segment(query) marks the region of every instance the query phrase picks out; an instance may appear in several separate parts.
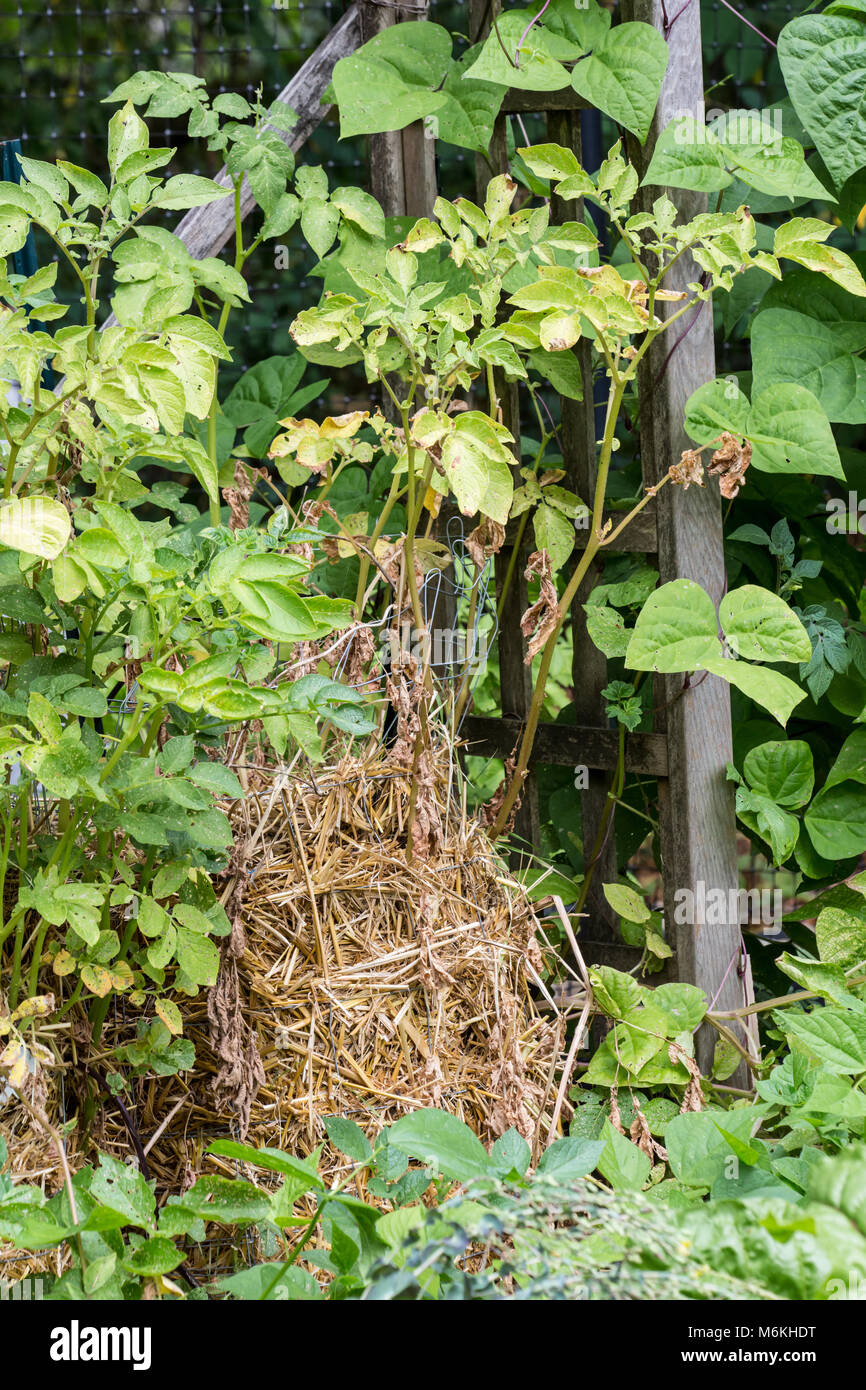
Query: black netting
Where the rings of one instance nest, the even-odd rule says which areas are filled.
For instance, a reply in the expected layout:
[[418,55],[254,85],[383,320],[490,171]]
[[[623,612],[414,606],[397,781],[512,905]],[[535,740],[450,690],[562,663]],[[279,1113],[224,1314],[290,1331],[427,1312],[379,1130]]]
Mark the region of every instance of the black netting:
[[[0,17],[0,90],[4,115],[0,139],[21,138],[24,152],[38,158],[61,158],[99,170],[104,161],[104,127],[111,110],[99,103],[112,88],[142,67],[194,72],[205,79],[212,93],[232,89],[251,96],[260,85],[266,99],[273,99],[345,11],[347,0],[282,0],[212,0],[208,3],[164,4],[157,0],[106,0],[106,4],[23,0]],[[784,95],[774,49],[755,29],[772,40],[797,9],[777,2],[730,9],[722,0],[704,0],[703,11],[707,98],[721,105],[764,105]],[[314,261],[298,235],[289,245],[287,267],[276,268],[273,248],[266,245],[247,267],[253,305],[234,317],[230,332],[235,352],[234,371],[288,348],[287,330],[292,318],[318,287],[305,281]],[[301,155],[304,161],[323,164],[334,184],[363,181],[365,157],[362,141],[339,142],[336,122],[330,117],[322,123]],[[153,138],[178,147],[176,168],[214,174],[220,158],[187,139],[183,123],[154,124]],[[442,184],[451,196],[471,189],[475,161],[470,153],[449,148],[440,152]],[[434,0],[432,18],[460,34],[466,29],[466,6],[454,0]],[[670,0],[675,8],[691,0]]]

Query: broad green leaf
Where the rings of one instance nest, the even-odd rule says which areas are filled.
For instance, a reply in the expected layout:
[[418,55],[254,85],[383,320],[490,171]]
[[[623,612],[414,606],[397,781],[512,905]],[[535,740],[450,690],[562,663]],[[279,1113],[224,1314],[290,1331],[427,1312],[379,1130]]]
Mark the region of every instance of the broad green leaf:
[[99,1164],[92,1176],[89,1189],[90,1195],[111,1209],[123,1215],[128,1223],[146,1230],[153,1230],[155,1207],[155,1198],[149,1185],[136,1169],[109,1155],[100,1154]]
[[637,1009],[646,990],[630,975],[606,966],[590,968],[590,978],[597,1003],[604,1013],[615,1019],[623,1019],[632,1014]]
[[295,641],[318,636],[318,625],[302,599],[287,586],[271,580],[254,580],[234,579],[230,585],[231,593],[242,606],[241,621],[252,630],[271,640],[282,641]]
[[122,1267],[131,1273],[140,1277],[151,1277],[170,1273],[184,1261],[184,1254],[175,1246],[174,1241],[163,1235],[158,1235],[149,1238],[141,1245],[126,1255],[121,1261]]
[[631,634],[626,628],[623,617],[617,610],[605,603],[586,603],[584,607],[587,631],[594,644],[609,658],[626,656]]
[[467,75],[475,80],[494,83],[504,87],[535,91],[557,91],[569,84],[569,72],[555,57],[556,42],[541,25],[534,25],[525,36],[518,56],[517,49],[533,17],[528,9],[502,12],[498,20],[498,35],[491,31],[474,63],[468,68]]
[[556,1140],[542,1154],[537,1167],[537,1172],[561,1181],[573,1181],[589,1174],[594,1170],[606,1148],[606,1142],[602,1140],[593,1141],[588,1139],[574,1136]]
[[685,428],[692,440],[700,446],[715,443],[726,430],[743,438],[747,431],[750,406],[747,398],[733,380],[718,378],[698,388],[688,399],[685,410]]
[[216,257],[208,257],[190,262],[190,270],[196,282],[231,304],[249,301],[250,295],[244,278],[234,267]]
[[308,198],[303,201],[301,213],[301,229],[310,246],[319,258],[327,254],[333,243],[339,227],[340,215],[339,209],[322,198]]
[[29,221],[26,213],[19,208],[0,202],[0,257],[7,257],[18,251],[25,245],[29,232]]
[[637,136],[642,143],[646,140],[658,99],[668,60],[667,44],[662,36],[653,26],[639,22],[626,22],[613,27],[587,58],[576,66],[572,73],[572,85],[579,94],[617,123]]
[[825,789],[847,780],[866,784],[866,730],[857,729],[844,742],[832,766],[825,782]]
[[335,189],[331,195],[330,202],[348,220],[356,224],[365,233],[378,239],[384,239],[386,233],[385,216],[379,203],[369,194],[357,187],[349,186]]
[[749,414],[748,435],[754,446],[752,465],[771,472],[826,474],[837,477],[844,476],[832,432],[826,415],[813,395],[803,386],[781,383],[767,389],[754,400]]
[[615,1191],[640,1190],[648,1178],[652,1164],[650,1158],[626,1137],[613,1127],[610,1120],[606,1118],[602,1134],[605,1144],[596,1166],[598,1170]]
[[588,52],[603,40],[611,25],[610,11],[594,0],[581,0],[580,5],[571,0],[551,0],[549,5],[543,0],[534,0],[526,13],[536,16],[543,25],[548,41],[556,52],[566,62]]
[[317,1301],[323,1297],[322,1290],[313,1275],[291,1263],[281,1264],[274,1262],[255,1265],[230,1275],[223,1275],[214,1281],[213,1287],[231,1298],[247,1301]]
[[183,1195],[182,1208],[208,1221],[218,1221],[228,1225],[264,1221],[269,1217],[271,1209],[270,1198],[266,1192],[257,1190],[252,1184],[246,1181],[208,1175],[198,1179]]
[[813,218],[795,218],[777,229],[774,238],[773,254],[778,258],[786,258],[823,275],[855,296],[866,297],[866,282],[851,257],[836,248],[824,243],[833,230],[832,225]]
[[611,883],[603,885],[604,895],[608,903],[619,916],[632,923],[643,923],[650,919],[651,913],[644,899],[632,888],[625,884]]
[[127,101],[123,107],[110,118],[108,129],[108,159],[110,168],[113,174],[129,156],[147,148],[149,141],[148,128],[137,114],[131,101]]
[[772,386],[756,397],[751,407],[738,388],[721,379],[698,388],[686,404],[685,426],[688,433],[699,445],[715,443],[724,430],[748,439],[753,445],[752,465],[762,471],[784,473],[825,474],[845,478],[829,422],[815,396],[803,386],[782,382]]
[[803,14],[785,26],[779,38],[778,55],[787,90],[798,116],[808,131],[837,186],[859,170],[863,163],[862,152],[866,138],[866,106],[863,101],[863,79],[866,72],[866,31],[861,17],[839,15]]
[[492,1165],[487,1153],[480,1141],[468,1126],[447,1111],[435,1109],[424,1109],[402,1116],[389,1129],[389,1144],[432,1167],[437,1173],[459,1182],[464,1182],[490,1175]]
[[518,148],[518,153],[524,161],[531,172],[540,178],[559,181],[581,173],[581,165],[575,153],[570,149],[554,143],[544,143],[536,145]]
[[819,1058],[831,1071],[843,1075],[852,1075],[866,1071],[866,1014],[854,1013],[833,1004],[807,1012],[793,1007],[775,1010],[773,1016],[777,1026],[803,1044],[813,1056]]
[[515,1171],[521,1176],[525,1175],[531,1162],[531,1150],[529,1145],[520,1133],[512,1126],[506,1133],[498,1138],[491,1147],[491,1161],[505,1178]]
[[136,375],[146,397],[154,407],[158,421],[165,431],[171,435],[178,435],[182,433],[186,409],[186,396],[181,381],[174,371],[163,368],[154,368],[140,366]]
[[194,735],[174,736],[167,741],[159,754],[158,762],[162,772],[169,775],[179,772],[188,766],[194,755],[195,745]]
[[468,411],[458,416],[453,429],[443,442],[441,460],[445,474],[463,513],[468,516],[478,512],[504,525],[507,521],[513,493],[513,484],[510,465],[513,461],[504,441],[512,437],[479,412]]
[[79,195],[77,200],[82,210],[89,206],[103,208],[109,201],[109,190],[100,178],[87,170],[63,160],[57,160],[57,167]]
[[639,614],[626,654],[626,666],[631,669],[671,672],[691,671],[705,668],[708,660],[722,655],[717,633],[718,622],[714,605],[706,592],[692,580],[678,579],[662,586],[650,595]]
[[860,854],[866,849],[866,786],[849,781],[825,788],[816,795],[805,813],[805,825],[815,850],[826,859],[836,860]]
[[243,795],[243,789],[239,780],[232,770],[223,764],[209,761],[202,761],[194,766],[187,774],[193,783],[216,795],[236,799]]
[[574,524],[557,509],[541,502],[537,507],[533,517],[533,527],[537,549],[546,551],[550,559],[553,572],[560,570],[572,553],[575,542]]
[[186,209],[209,204],[232,194],[232,189],[219,184],[211,179],[192,174],[181,174],[168,179],[151,200],[151,206],[167,209]]
[[196,984],[210,988],[215,984],[219,967],[219,950],[209,938],[185,928],[179,928],[176,951],[178,962],[184,972]]
[[71,536],[71,523],[69,513],[59,502],[43,497],[27,497],[13,500],[0,507],[0,544],[43,559],[55,560]]
[[257,1147],[241,1143],[237,1141],[220,1139],[212,1142],[207,1152],[222,1156],[229,1157],[246,1164],[268,1171],[276,1172],[287,1176],[303,1179],[306,1185],[304,1190],[323,1190],[325,1185],[311,1161],[298,1158],[290,1154],[268,1147]]
[[[807,165],[803,148],[798,141],[786,137],[780,140],[754,144],[753,148],[725,149],[728,163],[741,183],[771,198],[784,196],[791,202],[808,198],[834,202],[833,194],[824,186]],[[724,116],[714,125],[724,127]],[[734,117],[739,113],[731,112],[727,118]]]
[[665,128],[656,143],[643,183],[666,187],[673,187],[705,192],[721,191],[734,180],[727,168],[726,154],[720,141],[709,131],[704,123],[697,121],[690,113],[674,118]]
[[451,65],[441,94],[447,99],[426,122],[430,134],[447,143],[482,153],[487,152],[504,95],[501,85],[476,80],[466,75],[481,50],[476,46],[464,53],[458,62]]
[[95,526],[82,533],[77,542],[72,556],[73,560],[84,560],[97,567],[111,569],[122,569],[128,564],[129,558],[125,549],[108,528]]
[[769,308],[758,313],[752,325],[751,336],[754,385],[757,393],[779,382],[794,382],[807,388],[815,396],[831,421],[854,424],[866,421],[866,367],[855,354],[866,348],[866,324],[828,323],[808,315],[784,308]]
[[752,700],[766,709],[784,726],[793,710],[806,696],[806,692],[787,677],[772,668],[753,666],[746,662],[723,657],[712,657],[705,662],[705,669],[734,685]]
[[732,1146],[721,1131],[720,1124],[738,1141],[747,1142],[760,1117],[756,1106],[734,1111],[706,1111],[685,1113],[669,1119],[665,1129],[665,1143],[672,1170],[679,1182],[690,1187],[710,1187],[723,1172],[733,1153]]
[[41,693],[34,690],[29,695],[27,715],[36,728],[41,738],[50,743],[58,743],[63,731],[63,724],[52,705]]
[[542,377],[549,381],[557,393],[570,399],[579,401],[583,399],[583,385],[581,368],[578,359],[573,352],[568,350],[552,352],[540,347],[529,352],[529,365]]
[[767,742],[755,747],[747,754],[743,767],[744,776],[753,790],[770,798],[781,806],[797,808],[806,804],[811,796],[814,783],[814,771],[812,753],[809,744],[801,740],[790,740],[786,742]]
[[340,116],[340,138],[400,129],[439,110],[449,100],[440,89],[451,65],[451,37],[441,26],[423,20],[407,25],[397,25],[384,29],[352,54],[339,60],[333,71],[333,85]]
[[[866,1011],[866,1005],[851,992],[843,969],[839,963],[800,958],[783,951],[776,959],[775,965],[803,988],[814,992],[832,1002],[859,1013]],[[864,1109],[866,1114],[866,1097],[862,1097]]]
[[780,865],[791,855],[797,842],[800,828],[798,820],[780,807],[772,799],[741,786],[736,792],[736,812],[747,827],[761,835],[771,847],[774,864]]
[[670,1017],[675,1030],[674,1035],[684,1031],[692,1032],[704,1018],[708,1005],[706,995],[699,987],[683,983],[674,982],[658,986],[652,991],[652,1003]]
[[808,1194],[811,1199],[839,1210],[852,1222],[862,1234],[866,1236],[866,1147],[861,1143],[831,1157],[825,1156],[815,1166],[810,1175]]
[[815,931],[820,960],[848,969],[866,962],[866,919],[844,909],[827,906],[818,913]]
[[359,1126],[352,1121],[339,1116],[327,1116],[323,1121],[330,1142],[342,1153],[356,1162],[364,1163],[372,1157],[372,1149],[366,1136]]
[[738,656],[753,660],[776,662],[804,662],[811,660],[812,650],[811,642],[803,625],[785,602],[772,592],[755,585],[746,585],[724,595],[719,608],[719,620],[729,646]]

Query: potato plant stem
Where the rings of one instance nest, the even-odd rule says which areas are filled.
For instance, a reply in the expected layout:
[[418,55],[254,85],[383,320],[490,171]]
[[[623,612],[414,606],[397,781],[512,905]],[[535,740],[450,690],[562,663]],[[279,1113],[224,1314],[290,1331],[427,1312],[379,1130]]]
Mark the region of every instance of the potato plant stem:
[[625,725],[620,722],[618,729],[618,751],[617,762],[598,828],[590,859],[584,865],[584,878],[576,904],[575,914],[582,913],[593,879],[595,870],[604,848],[614,807],[621,796],[625,777]]
[[605,494],[617,423],[628,378],[628,374],[614,377],[602,444],[594,498],[591,528],[587,546],[559,602],[557,620],[544,648],[512,780],[490,833],[492,839],[498,838],[504,831],[521,790],[533,747],[556,643],[575,596],[603,542],[601,530]]

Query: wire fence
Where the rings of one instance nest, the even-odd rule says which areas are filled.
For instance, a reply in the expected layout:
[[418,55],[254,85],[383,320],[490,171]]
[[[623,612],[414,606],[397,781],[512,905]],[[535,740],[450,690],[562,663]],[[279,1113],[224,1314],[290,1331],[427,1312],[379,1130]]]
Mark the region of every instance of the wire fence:
[[[138,70],[150,68],[191,72],[203,78],[212,94],[233,89],[251,98],[260,86],[266,101],[272,100],[345,12],[349,0],[209,0],[175,4],[152,0],[106,0],[100,5],[72,0],[22,0],[0,17],[0,91],[6,116],[0,139],[21,138],[25,154],[42,159],[60,158],[98,170],[104,162],[105,125],[112,109],[101,104],[107,93]],[[771,0],[733,10],[726,0],[706,0],[702,7],[708,97],[720,105],[759,106],[783,96],[773,40],[797,8]],[[320,283],[308,279],[315,260],[297,232],[278,266],[271,246],[263,246],[248,268],[252,304],[233,318],[229,334],[235,358],[227,380],[268,355],[289,350],[288,325]],[[341,142],[333,113],[325,118],[301,154],[302,161],[324,166],[333,185],[365,181],[366,152],[360,140]],[[222,162],[218,153],[208,154],[202,142],[189,142],[184,125],[168,122],[153,129],[154,139],[177,148],[176,169],[214,175]],[[468,150],[439,150],[441,182],[450,196],[472,192],[475,159]],[[458,49],[465,45],[466,10],[457,0],[434,0],[430,17],[456,33]],[[337,375],[335,387],[347,404],[364,386]]]

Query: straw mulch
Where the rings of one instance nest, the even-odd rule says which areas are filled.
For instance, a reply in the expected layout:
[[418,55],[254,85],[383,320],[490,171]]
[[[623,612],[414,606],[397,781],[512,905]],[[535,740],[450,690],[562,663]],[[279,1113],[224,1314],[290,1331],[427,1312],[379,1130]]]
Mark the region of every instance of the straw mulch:
[[324,1118],[349,1115],[370,1134],[413,1108],[442,1105],[490,1141],[514,1124],[537,1150],[547,1133],[554,1103],[554,1072],[561,1046],[561,1022],[532,1001],[543,963],[535,937],[538,924],[525,893],[497,860],[484,833],[449,800],[446,777],[433,779],[424,813],[438,821],[437,853],[407,861],[412,775],[379,752],[371,761],[349,758],[305,777],[283,771],[235,807],[235,869],[223,895],[234,925],[225,945],[220,980],[208,1003],[209,1036],[196,1041],[202,1068],[209,1071],[212,1102],[255,1142],[307,1154],[326,1138]]

